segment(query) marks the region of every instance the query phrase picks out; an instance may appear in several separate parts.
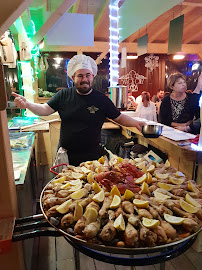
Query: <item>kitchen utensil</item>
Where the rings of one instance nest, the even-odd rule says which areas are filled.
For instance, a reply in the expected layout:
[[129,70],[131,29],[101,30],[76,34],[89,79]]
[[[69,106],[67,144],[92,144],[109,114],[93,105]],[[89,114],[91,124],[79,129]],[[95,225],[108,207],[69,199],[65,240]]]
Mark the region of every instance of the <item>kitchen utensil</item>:
[[142,133],[144,137],[149,138],[158,138],[160,136],[162,132],[163,126],[159,125],[146,125],[142,126]]
[[116,107],[117,108],[121,110],[123,110],[127,109],[128,99],[128,88],[126,86],[122,86],[120,85],[118,86],[108,87],[110,94],[109,93],[110,98]]

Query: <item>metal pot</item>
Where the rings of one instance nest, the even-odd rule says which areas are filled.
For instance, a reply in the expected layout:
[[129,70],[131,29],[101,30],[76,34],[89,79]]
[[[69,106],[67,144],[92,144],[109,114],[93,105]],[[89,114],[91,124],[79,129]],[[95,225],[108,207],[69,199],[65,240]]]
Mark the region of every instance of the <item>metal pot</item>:
[[112,101],[116,107],[117,108],[123,110],[127,109],[128,99],[128,88],[127,86],[123,86],[119,85],[119,86],[108,87],[108,91],[109,97]]
[[142,135],[143,133],[144,137],[149,138],[157,138],[161,135],[163,127],[164,126],[158,125],[145,125],[143,126],[142,127]]

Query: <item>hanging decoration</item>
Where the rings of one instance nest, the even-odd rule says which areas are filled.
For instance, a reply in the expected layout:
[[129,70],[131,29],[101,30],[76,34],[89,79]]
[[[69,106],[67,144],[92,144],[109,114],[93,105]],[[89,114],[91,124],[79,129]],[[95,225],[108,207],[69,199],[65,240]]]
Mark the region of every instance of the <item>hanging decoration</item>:
[[17,53],[15,47],[12,37],[11,33],[8,31],[7,31],[1,36],[0,37],[0,61],[3,65],[7,65],[9,69],[10,68],[16,68],[17,57]]
[[159,61],[159,56],[154,56],[154,54],[151,54],[143,59],[145,59],[145,67],[146,67],[148,68],[151,73],[154,69],[155,68],[159,66],[158,59]]
[[47,71],[48,67],[47,55],[42,55],[38,57],[38,66],[40,71]]
[[135,92],[139,91],[138,90],[138,86],[139,84],[143,84],[145,79],[147,79],[147,77],[144,77],[144,76],[137,73],[136,71],[132,70],[128,73],[129,74],[124,75],[119,78],[119,84],[122,85],[123,85],[128,87],[128,91]]

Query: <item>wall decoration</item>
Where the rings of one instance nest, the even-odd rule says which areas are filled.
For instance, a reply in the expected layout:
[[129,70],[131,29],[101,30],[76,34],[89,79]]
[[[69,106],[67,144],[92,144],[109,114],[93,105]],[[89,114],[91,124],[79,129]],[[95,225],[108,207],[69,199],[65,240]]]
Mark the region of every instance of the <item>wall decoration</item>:
[[137,73],[136,71],[132,70],[128,73],[129,74],[124,75],[119,78],[119,84],[122,85],[123,85],[128,87],[128,91],[135,92],[139,91],[138,90],[138,86],[139,84],[143,84],[145,79],[147,79],[147,77],[144,77],[144,76]]
[[154,69],[154,68],[159,66],[158,59],[159,61],[159,56],[154,56],[154,54],[151,54],[143,59],[145,59],[145,67],[147,67],[151,73],[153,71]]

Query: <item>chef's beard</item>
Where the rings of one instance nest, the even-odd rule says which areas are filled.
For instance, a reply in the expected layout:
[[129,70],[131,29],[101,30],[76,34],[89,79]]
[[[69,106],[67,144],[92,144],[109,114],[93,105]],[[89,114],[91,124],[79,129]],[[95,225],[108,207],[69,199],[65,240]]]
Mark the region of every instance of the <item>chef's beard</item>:
[[88,86],[81,86],[85,83],[81,84],[79,84],[79,85],[75,83],[75,86],[79,93],[84,94],[86,94],[92,90],[92,85],[91,85],[88,83],[87,82]]

